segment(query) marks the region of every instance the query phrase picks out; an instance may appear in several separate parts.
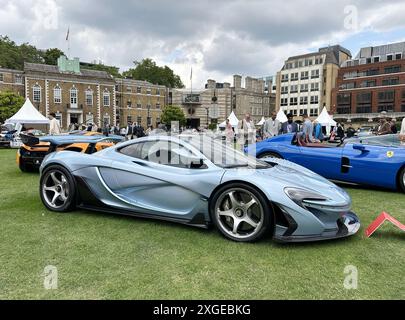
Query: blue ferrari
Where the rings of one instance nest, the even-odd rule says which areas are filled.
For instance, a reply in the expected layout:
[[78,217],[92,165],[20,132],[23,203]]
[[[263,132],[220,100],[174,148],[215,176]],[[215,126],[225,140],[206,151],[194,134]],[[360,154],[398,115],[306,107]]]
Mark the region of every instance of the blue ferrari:
[[287,161],[276,159],[257,160],[231,148],[225,143],[206,136],[194,135],[176,136],[150,136],[122,143],[93,154],[62,151],[48,155],[41,164],[40,195],[43,203],[50,211],[67,212],[75,208],[171,221],[204,228],[213,224],[226,238],[240,242],[254,242],[269,234],[279,241],[310,241],[342,238],[356,234],[360,227],[360,220],[351,210],[351,199],[345,191],[322,177],[302,167]]
[[339,144],[317,143],[305,143],[298,137],[301,135],[287,134],[264,141],[258,143],[248,148],[247,152],[254,155],[260,159],[271,157],[285,159],[303,166],[312,171],[319,174],[328,179],[332,180],[386,188],[394,190],[401,190],[405,193],[405,146],[401,143],[398,135],[372,136],[348,139]]

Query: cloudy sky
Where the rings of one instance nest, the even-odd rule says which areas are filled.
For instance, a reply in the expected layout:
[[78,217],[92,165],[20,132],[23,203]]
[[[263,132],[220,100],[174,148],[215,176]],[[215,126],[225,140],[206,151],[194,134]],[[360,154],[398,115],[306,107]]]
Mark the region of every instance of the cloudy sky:
[[193,66],[193,87],[202,87],[208,78],[230,82],[233,74],[256,76],[274,75],[281,67],[288,56],[310,52],[320,47],[338,43],[348,48],[355,56],[361,47],[392,42],[405,41],[405,2],[401,0],[253,0],[203,0],[199,1],[181,0],[150,0],[146,1],[136,0],[119,1],[91,0],[0,0],[0,35],[7,35],[18,43],[29,42],[40,48],[58,47],[67,52],[66,32],[70,26],[71,56],[77,56],[83,61],[99,60],[106,64],[119,66],[122,70],[131,67],[133,61],[149,57],[154,59],[158,64],[167,65],[180,75],[186,86],[190,87],[190,71]]

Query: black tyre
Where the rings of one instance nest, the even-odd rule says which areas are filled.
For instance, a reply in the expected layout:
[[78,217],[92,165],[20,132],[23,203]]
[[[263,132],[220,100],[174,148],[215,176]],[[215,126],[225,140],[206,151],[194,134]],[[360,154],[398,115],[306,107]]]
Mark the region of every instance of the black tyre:
[[400,173],[399,176],[399,182],[400,188],[404,193],[405,191],[405,168],[403,168]]
[[251,186],[239,183],[236,183],[225,186],[218,190],[211,200],[210,205],[210,211],[212,220],[220,232],[228,239],[238,242],[255,242],[259,240],[269,233],[273,224],[273,211],[271,206],[263,195]]
[[19,169],[23,172],[28,172],[28,170],[26,164],[20,159],[19,165]]
[[272,157],[272,158],[283,159],[283,157],[276,153],[272,152],[266,152],[264,153],[259,155],[258,158],[260,159]]
[[76,194],[74,180],[68,170],[61,166],[56,165],[48,167],[42,174],[40,181],[40,194],[42,202],[49,210],[57,212],[68,212],[74,209],[75,205],[75,198]]

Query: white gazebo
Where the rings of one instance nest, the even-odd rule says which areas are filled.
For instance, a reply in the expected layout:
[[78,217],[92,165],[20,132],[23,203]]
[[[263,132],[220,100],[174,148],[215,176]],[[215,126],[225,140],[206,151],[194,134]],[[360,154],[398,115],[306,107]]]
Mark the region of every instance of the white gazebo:
[[323,127],[326,127],[327,133],[329,135],[332,127],[336,127],[337,125],[336,121],[334,121],[331,115],[330,116],[326,108],[327,107],[325,107],[322,112],[316,120],[316,122],[320,123]]
[[26,99],[25,103],[24,104],[16,114],[6,121],[7,125],[8,123],[17,125],[20,124],[30,124],[49,125],[50,121],[50,120],[41,114],[33,105],[29,99]]
[[[239,124],[239,121],[234,112],[232,112],[230,116],[228,118],[229,121],[232,126],[232,127],[237,128]],[[225,121],[218,126],[221,128],[225,128],[226,126],[226,121]]]
[[281,107],[277,115],[277,119],[280,123],[284,123],[288,121],[288,119],[284,112],[282,108]]

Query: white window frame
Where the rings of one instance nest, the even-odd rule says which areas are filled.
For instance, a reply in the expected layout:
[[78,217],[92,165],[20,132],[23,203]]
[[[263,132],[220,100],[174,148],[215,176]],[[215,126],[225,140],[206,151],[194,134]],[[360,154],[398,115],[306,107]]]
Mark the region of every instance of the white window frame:
[[[94,94],[93,90],[89,89],[88,88],[85,92],[85,96],[86,106],[93,106],[94,102]],[[89,102],[91,98],[91,103],[89,103]]]
[[70,105],[73,107],[77,107],[78,103],[78,92],[77,88],[73,87],[70,90]]
[[[36,84],[32,87],[33,93],[33,102],[36,103],[41,103],[42,101],[42,89],[40,85]],[[36,95],[37,97],[39,94],[39,99],[36,99]]]
[[105,91],[104,89],[103,96],[103,106],[106,107],[110,107],[111,105],[111,96],[110,92],[106,89]]
[[54,103],[57,104],[62,104],[62,91],[61,87],[57,84],[54,88]]

